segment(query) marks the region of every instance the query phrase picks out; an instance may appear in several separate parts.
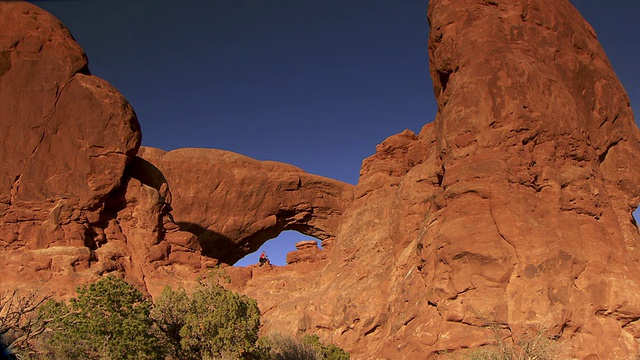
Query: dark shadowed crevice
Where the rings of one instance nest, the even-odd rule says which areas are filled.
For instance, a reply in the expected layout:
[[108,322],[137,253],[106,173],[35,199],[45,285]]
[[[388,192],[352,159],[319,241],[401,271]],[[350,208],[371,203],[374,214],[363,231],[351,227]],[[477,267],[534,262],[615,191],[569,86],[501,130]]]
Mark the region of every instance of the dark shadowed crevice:
[[109,192],[104,198],[99,200],[90,210],[97,211],[99,215],[97,221],[91,222],[85,230],[84,245],[91,250],[95,250],[108,241],[105,231],[109,225],[110,221],[115,220],[118,213],[125,208],[127,203],[125,197],[126,189],[130,178],[125,176],[121,181],[120,185]]
[[221,263],[229,264],[233,263],[236,259],[241,257],[243,253],[243,249],[236,244],[229,237],[195,223],[180,221],[175,221],[181,231],[183,231],[191,233],[197,237],[202,249],[202,255],[219,260]]
[[441,92],[443,92],[446,90],[450,77],[450,76],[453,72],[452,70],[448,70],[440,71],[439,69],[438,74],[441,87]]
[[131,159],[125,170],[125,175],[138,180],[143,184],[152,187],[159,192],[161,191],[162,185],[168,183],[164,175],[157,167],[146,160],[137,156],[131,157]]
[[610,150],[611,149],[619,143],[619,141],[615,141],[610,144],[609,145],[605,151],[600,155],[599,156],[599,163],[601,164],[605,161],[608,154]]
[[11,52],[7,50],[3,50],[1,51],[0,52],[0,77],[6,73],[11,69]]

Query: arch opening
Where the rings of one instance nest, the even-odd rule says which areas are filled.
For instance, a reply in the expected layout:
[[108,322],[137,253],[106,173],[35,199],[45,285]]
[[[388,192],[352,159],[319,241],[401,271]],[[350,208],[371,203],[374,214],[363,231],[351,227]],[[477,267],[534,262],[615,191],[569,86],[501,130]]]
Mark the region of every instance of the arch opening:
[[284,230],[276,237],[268,240],[264,243],[256,251],[246,255],[235,263],[232,265],[235,266],[244,267],[258,264],[260,255],[264,250],[272,265],[279,266],[283,266],[287,265],[286,258],[289,252],[296,250],[295,244],[302,241],[316,241],[320,249],[323,249],[321,245],[321,240],[317,238],[303,234],[294,230]]

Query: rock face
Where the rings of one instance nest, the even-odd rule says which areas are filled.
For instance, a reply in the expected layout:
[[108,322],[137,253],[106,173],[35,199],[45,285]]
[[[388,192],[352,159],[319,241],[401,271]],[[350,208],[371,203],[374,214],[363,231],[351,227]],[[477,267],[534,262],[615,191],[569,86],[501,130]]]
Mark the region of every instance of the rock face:
[[169,223],[165,204],[169,195],[167,186],[161,184],[163,177],[135,156],[140,144],[140,128],[135,114],[127,100],[105,81],[89,74],[85,54],[63,25],[48,13],[26,2],[0,2],[0,188],[0,269],[3,287],[35,286],[46,292],[53,290],[59,295],[73,294],[77,285],[95,280],[103,273],[116,273],[145,289],[145,278],[153,279],[149,272],[161,265],[170,273],[174,266],[186,268],[189,275],[202,266],[196,240],[180,249],[172,248],[170,241],[194,236],[188,233],[181,233],[177,226],[164,228],[162,223]]
[[[631,214],[640,201],[640,133],[633,120],[628,98],[616,77],[593,31],[568,1],[441,1],[431,1],[429,13],[432,29],[430,37],[430,67],[439,108],[431,139],[439,182],[434,196],[443,198],[424,222],[427,241],[418,253],[427,283],[426,297],[441,315],[442,326],[453,329],[462,325],[470,329],[482,322],[476,314],[509,326],[515,332],[532,323],[541,323],[552,335],[570,339],[575,354],[582,358],[592,354],[624,358],[637,355],[639,301],[638,246],[640,238]],[[446,339],[438,340],[436,347],[450,347]],[[489,49],[482,57],[474,49]]]
[[[0,60],[0,109],[3,139],[0,146],[0,203],[3,214],[12,212],[8,208],[29,208],[33,202],[53,202],[64,199],[64,205],[69,209],[93,211],[100,207],[108,193],[120,184],[126,163],[137,150],[140,140],[139,126],[133,110],[122,96],[101,79],[88,75],[86,56],[61,23],[50,15],[30,5],[21,3],[3,3],[0,9],[2,29]],[[92,116],[92,121],[85,120]]]
[[[263,162],[220,150],[184,149],[167,152],[149,147],[138,152],[140,134],[133,110],[109,84],[88,74],[85,55],[57,19],[25,2],[0,2],[0,170],[0,282],[7,288],[38,284],[63,296],[106,273],[122,276],[154,296],[166,285],[187,285],[206,268],[222,261],[235,289],[257,299],[263,315],[263,332],[312,332],[351,351],[354,359],[421,359],[493,342],[492,326],[507,341],[516,341],[529,331],[540,331],[560,341],[566,355],[582,359],[637,358],[640,339],[640,235],[631,215],[640,202],[640,130],[635,126],[627,98],[592,30],[567,0],[431,0],[429,5],[430,37],[430,68],[439,109],[435,120],[417,134],[407,131],[387,138],[363,164],[357,187],[313,175],[286,164]],[[226,267],[287,228],[323,239],[324,250],[301,242],[285,267]]]
[[[593,32],[568,1],[463,2],[432,1],[429,12],[432,28],[430,39],[431,71],[439,109],[435,140],[444,206],[430,220],[429,230],[437,247],[425,247],[421,255],[433,277],[429,301],[436,305],[453,303],[457,309],[465,309],[458,323],[471,322],[475,310],[516,330],[538,321],[553,334],[570,340],[578,357],[594,354],[624,358],[638,353],[636,315],[640,313],[639,282],[637,277],[638,231],[630,214],[640,201],[640,133],[635,125],[628,100]],[[492,49],[482,58],[471,49]]]
[[[565,352],[578,358],[636,358],[640,336],[640,283],[638,263],[640,236],[631,214],[640,202],[640,137],[626,96],[592,30],[567,0],[491,1],[469,0],[431,0],[429,10],[430,32],[430,67],[439,108],[435,121],[425,126],[418,136],[408,131],[391,137],[379,145],[375,155],[364,161],[354,200],[345,211],[330,257],[316,267],[317,275],[308,283],[296,282],[296,267],[288,276],[271,272],[255,274],[240,287],[265,306],[266,327],[278,330],[297,326],[299,331],[312,331],[351,350],[355,358],[417,359],[491,343],[494,335],[487,325],[497,325],[501,336],[516,341],[526,332],[544,330],[548,336],[560,339]],[[287,291],[268,291],[284,283]]]
[[310,174],[288,164],[252,159],[232,152],[210,149],[180,149],[168,152],[152,148],[142,148],[139,155],[154,165],[163,173],[171,187],[173,198],[171,205],[173,217],[181,229],[197,235],[204,255],[217,259],[224,263],[233,264],[247,254],[255,251],[266,241],[275,237],[284,230],[292,230],[330,242],[337,235],[340,216],[353,198],[353,185]]
[[[75,267],[87,267],[95,259],[89,249],[97,247],[90,235],[90,224],[98,219],[108,194],[120,185],[126,165],[139,146],[140,138],[139,126],[133,110],[122,96],[103,80],[89,74],[85,54],[61,23],[49,14],[30,4],[19,2],[3,2],[0,6],[0,96],[0,137],[0,244],[4,250],[2,254],[3,274],[9,273],[16,254],[26,259],[37,257],[36,252],[56,253],[62,258],[70,257],[75,264],[52,264],[49,257],[36,266],[36,272],[43,269],[64,272]],[[28,260],[16,269],[17,274],[33,270],[23,268]]]

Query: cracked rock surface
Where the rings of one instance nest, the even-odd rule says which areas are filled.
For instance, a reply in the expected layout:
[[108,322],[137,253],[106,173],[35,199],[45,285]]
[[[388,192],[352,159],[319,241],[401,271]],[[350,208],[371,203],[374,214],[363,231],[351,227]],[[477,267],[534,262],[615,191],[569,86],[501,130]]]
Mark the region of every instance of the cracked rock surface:
[[27,2],[0,2],[0,170],[0,279],[4,287],[34,287],[45,293],[52,292],[61,297],[73,295],[78,285],[94,281],[106,273],[123,277],[147,293],[159,293],[167,283],[175,286],[215,261],[200,255],[200,246],[193,234],[180,231],[169,214],[171,196],[165,179],[154,166],[135,156],[140,146],[141,132],[135,113],[125,98],[107,82],[89,73],[86,56],[65,27],[50,14]]
[[0,146],[0,206],[34,201],[41,202],[60,197],[70,198],[74,208],[95,209],[110,191],[119,185],[126,163],[137,150],[140,140],[139,125],[132,108],[122,96],[105,81],[89,74],[85,54],[61,23],[49,14],[29,4],[15,3],[3,3],[0,9],[2,32],[0,46],[3,62],[0,78],[0,109],[3,141]]

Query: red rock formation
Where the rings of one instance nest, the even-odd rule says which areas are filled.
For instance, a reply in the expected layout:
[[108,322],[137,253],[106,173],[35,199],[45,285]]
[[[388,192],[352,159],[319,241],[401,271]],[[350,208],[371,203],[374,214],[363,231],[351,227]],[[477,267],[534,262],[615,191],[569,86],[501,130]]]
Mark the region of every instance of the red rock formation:
[[[165,175],[151,163],[136,156],[140,141],[140,129],[133,110],[126,100],[105,81],[89,74],[85,54],[61,23],[48,13],[26,2],[0,2],[0,97],[1,131],[0,153],[0,270],[4,275],[2,285],[9,287],[33,286],[65,296],[73,293],[77,285],[93,281],[105,273],[122,276],[152,294],[159,294],[165,285],[187,285],[204,269],[220,261],[232,263],[284,230],[293,229],[331,242],[337,231],[339,216],[353,196],[353,186],[306,173],[290,165],[258,161],[224,151],[185,149],[165,154],[157,149],[146,149],[143,153],[162,167],[175,184],[178,196],[173,217],[169,212],[172,202]],[[213,257],[202,257],[202,252]]]
[[43,283],[61,295],[105,273],[120,274],[155,295],[166,285],[188,285],[195,275],[218,260],[231,263],[283,230],[293,229],[325,240],[325,251],[300,245],[288,267],[226,267],[235,288],[257,299],[263,313],[263,331],[313,332],[352,351],[353,358],[417,359],[493,342],[493,333],[486,325],[497,325],[503,337],[516,340],[528,327],[542,327],[548,336],[559,338],[568,355],[578,358],[633,358],[639,355],[640,323],[639,234],[630,214],[640,201],[640,132],[634,123],[627,96],[615,76],[592,30],[567,0],[431,0],[430,67],[439,108],[436,119],[417,135],[409,131],[387,138],[363,164],[357,187],[305,173],[289,165],[258,161],[219,150],[185,149],[168,152],[147,148],[136,158],[139,136],[134,113],[123,98],[106,83],[87,74],[85,57],[60,22],[28,3],[0,3],[0,99],[1,126],[0,159],[0,258],[3,286],[16,287],[28,282]]
[[[184,267],[187,275],[200,269],[203,264],[196,239],[189,233],[180,232],[175,224],[171,227],[164,204],[170,201],[166,183],[162,185],[162,175],[140,159],[133,161],[140,143],[140,128],[135,114],[127,100],[105,81],[89,74],[86,56],[64,26],[50,14],[26,2],[0,2],[0,176],[0,270],[3,287],[33,286],[62,295],[74,292],[77,285],[95,280],[103,273],[117,273],[144,288],[146,280],[163,275],[155,269],[162,264],[164,272],[182,274],[181,270],[173,267]],[[183,248],[171,247],[178,241]]]
[[286,259],[287,264],[293,264],[301,262],[312,262],[325,259],[326,257],[326,252],[322,251],[318,246],[317,242],[313,240],[308,240],[306,241],[301,241],[295,244],[296,250],[288,253]]
[[[429,301],[439,308],[441,304],[467,310],[457,321],[475,324],[473,311],[509,326],[516,333],[527,324],[541,323],[553,334],[570,340],[576,355],[607,354],[624,357],[637,353],[635,319],[640,312],[640,283],[635,278],[638,236],[631,214],[640,201],[640,133],[633,120],[628,98],[616,77],[594,33],[568,1],[515,1],[497,2],[432,0],[429,12],[432,29],[430,37],[431,71],[440,112],[434,124],[437,159],[442,178],[440,189],[444,199],[443,208],[427,218],[433,246],[425,246],[420,258],[427,266]],[[474,49],[488,49],[481,57]]]
[[73,272],[75,268],[85,268],[96,259],[89,249],[96,247],[90,234],[90,223],[97,221],[108,194],[120,185],[125,167],[130,158],[137,150],[140,140],[139,126],[133,110],[122,96],[106,82],[89,74],[85,54],[61,23],[49,14],[28,3],[3,1],[0,5],[0,59],[0,112],[1,116],[0,167],[0,243],[3,249],[2,255],[3,273],[19,276],[34,269],[23,269],[30,259],[41,258],[38,254],[45,254],[36,267],[36,272],[46,269],[55,273]]
[[[127,161],[137,150],[140,140],[139,126],[132,109],[123,97],[104,81],[88,74],[86,56],[61,23],[45,12],[29,4],[4,2],[0,8],[0,17],[3,35],[0,40],[2,63],[0,89],[3,138],[0,149],[0,201],[3,213],[10,207],[25,208],[32,202],[55,202],[61,198],[70,209],[95,210],[111,190],[119,185]],[[85,122],[89,115],[96,117],[93,121]]]
[[182,229],[197,234],[203,254],[231,265],[247,254],[255,251],[266,241],[275,237],[284,230],[292,230],[324,240],[333,238],[337,234],[340,216],[353,197],[353,186],[348,184],[307,173],[291,165],[268,161],[260,161],[227,151],[211,149],[180,149],[169,152],[151,148],[142,148],[139,155],[160,169],[170,185],[173,194],[172,211],[173,217]]
[[[568,353],[579,358],[631,358],[638,355],[640,287],[637,246],[640,237],[630,214],[640,201],[640,132],[634,123],[627,96],[614,74],[593,31],[567,0],[531,1],[432,0],[429,7],[431,71],[439,109],[435,122],[426,126],[417,136],[407,131],[389,138],[379,146],[375,155],[364,161],[355,199],[343,214],[339,232],[327,263],[317,266],[317,277],[309,284],[294,283],[286,292],[271,293],[263,291],[297,276],[293,267],[289,278],[268,272],[247,280],[242,289],[266,306],[266,326],[280,331],[297,324],[299,331],[313,331],[351,350],[356,358],[416,359],[490,343],[494,335],[486,326],[497,323],[503,336],[517,339],[528,327],[543,328],[548,336],[558,337]],[[279,306],[273,297],[283,299]]]

